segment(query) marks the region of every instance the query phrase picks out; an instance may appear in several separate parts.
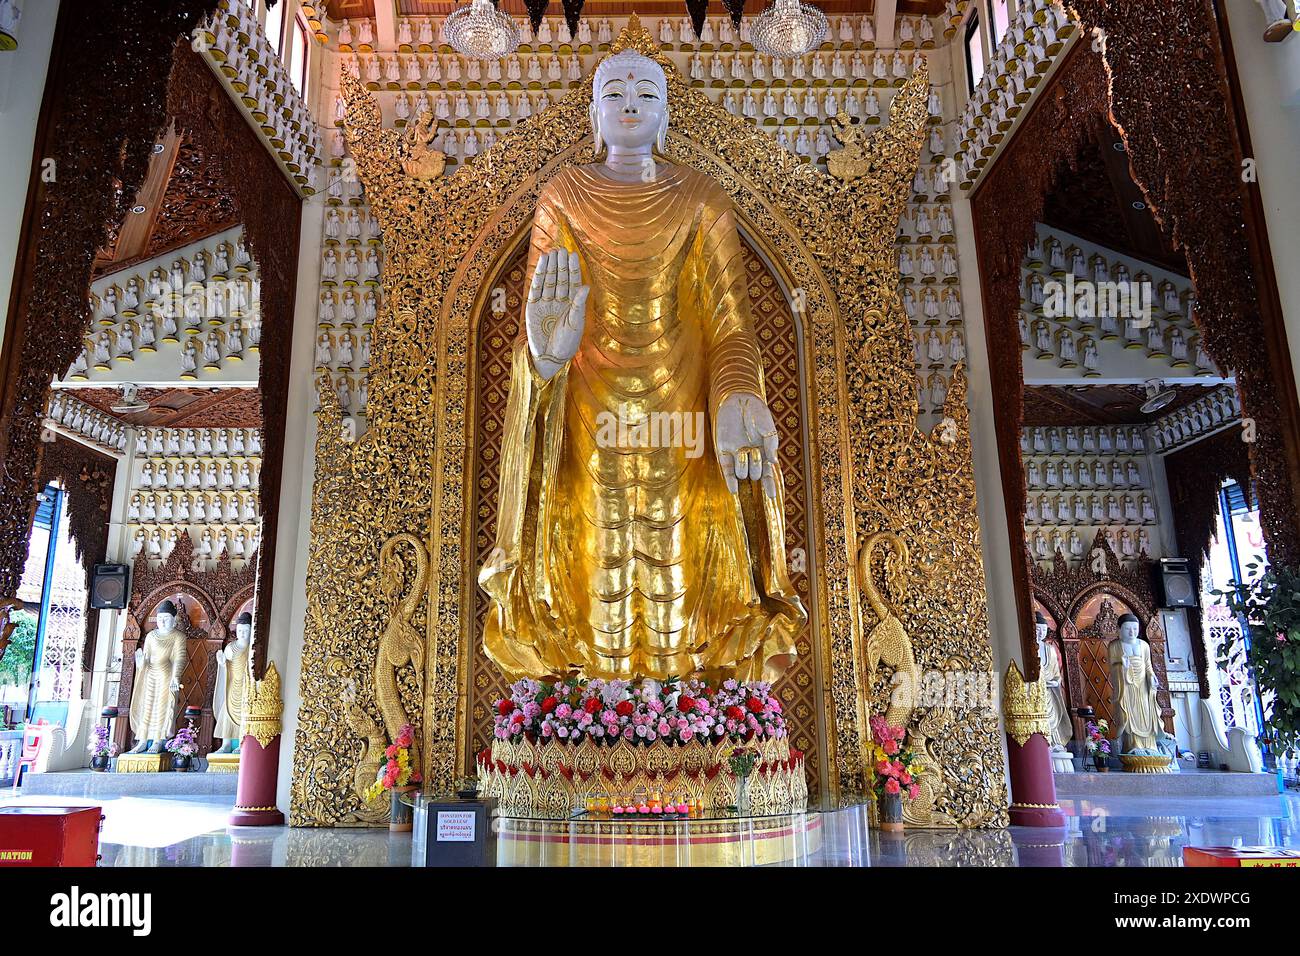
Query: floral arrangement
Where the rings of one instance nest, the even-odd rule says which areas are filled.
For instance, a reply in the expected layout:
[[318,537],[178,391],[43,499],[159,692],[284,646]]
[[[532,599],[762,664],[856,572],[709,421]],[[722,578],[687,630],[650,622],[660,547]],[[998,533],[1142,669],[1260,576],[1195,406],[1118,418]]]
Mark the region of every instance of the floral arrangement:
[[638,745],[661,741],[675,744],[726,739],[738,741],[787,737],[781,704],[767,683],[727,679],[715,688],[702,681],[672,679],[663,683],[647,679],[634,686],[630,681],[570,678],[553,683],[525,677],[511,685],[509,697],[497,701],[493,735],[499,740],[558,740],[575,744],[585,739],[613,744],[622,739]]
[[[1275,738],[1276,752],[1283,753],[1300,745],[1300,569],[1275,565],[1265,568],[1250,584],[1232,581],[1225,590],[1213,592],[1231,612],[1244,620],[1249,644],[1246,658],[1259,690],[1269,729]],[[1234,647],[1240,638],[1230,634],[1219,648],[1218,665],[1225,670],[1234,656]],[[1264,557],[1258,557],[1246,565],[1247,572],[1256,573],[1264,566]]]
[[93,727],[88,749],[89,754],[93,757],[112,757],[117,755],[118,751],[117,745],[109,740],[109,728],[101,724]]
[[876,798],[905,794],[909,800],[915,800],[919,794],[918,779],[922,772],[918,758],[912,750],[903,744],[906,734],[906,727],[889,725],[883,717],[877,716],[870,720],[873,745],[873,774],[872,791]]
[[413,727],[408,723],[402,725],[395,740],[387,747],[375,781],[366,791],[366,799],[373,802],[386,790],[404,787],[421,782],[421,775],[411,762],[411,747],[413,743]]
[[171,753],[186,757],[195,756],[198,752],[198,744],[196,732],[191,724],[178,730],[174,737],[166,741],[165,748]]
[[1087,753],[1093,757],[1095,762],[1101,761],[1110,756],[1111,752],[1111,743],[1106,735],[1110,729],[1106,720],[1102,719],[1095,722],[1088,721],[1085,728],[1086,734],[1085,746]]
[[735,776],[743,778],[749,776],[758,764],[760,755],[756,748],[740,746],[733,749],[728,756],[728,765],[731,771]]

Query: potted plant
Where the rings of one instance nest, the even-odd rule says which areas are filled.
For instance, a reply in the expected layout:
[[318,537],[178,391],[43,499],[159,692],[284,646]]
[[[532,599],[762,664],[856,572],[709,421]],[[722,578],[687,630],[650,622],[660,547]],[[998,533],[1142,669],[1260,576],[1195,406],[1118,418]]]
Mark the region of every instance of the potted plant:
[[91,758],[90,766],[92,770],[103,772],[109,769],[110,758],[117,755],[117,746],[109,740],[109,728],[104,725],[96,725],[92,730],[92,735],[88,748]]
[[[1219,667],[1226,669],[1234,654],[1234,646],[1242,638],[1249,638],[1246,659],[1258,687],[1274,752],[1284,753],[1300,744],[1300,568],[1273,565],[1266,568],[1249,583],[1232,581],[1226,590],[1212,592],[1231,611],[1246,623],[1241,638],[1231,634],[1226,637],[1218,652]],[[1253,574],[1263,568],[1264,558],[1258,557],[1245,566]]]
[[396,738],[386,749],[375,780],[366,793],[367,799],[373,802],[380,798],[385,791],[389,791],[390,807],[390,831],[409,832],[413,824],[413,807],[402,800],[402,796],[417,789],[422,777],[412,763],[411,750],[413,739],[413,729],[409,723],[402,725]]
[[1106,735],[1109,731],[1108,722],[1102,719],[1094,722],[1090,720],[1086,724],[1086,740],[1085,744],[1087,754],[1092,757],[1097,772],[1108,772],[1108,760],[1111,753],[1111,744]]
[[747,816],[750,812],[749,789],[749,778],[760,761],[760,755],[757,748],[745,746],[736,746],[728,754],[728,766],[736,780],[736,813],[741,816]]
[[166,750],[172,754],[172,768],[177,771],[191,771],[193,758],[198,752],[198,745],[196,733],[192,722],[176,732],[175,736],[168,740],[165,745]]
[[906,728],[892,726],[882,717],[873,717],[871,721],[873,748],[872,783],[871,790],[878,807],[880,826],[883,831],[896,833],[904,830],[902,799],[915,800],[919,794],[918,778],[923,770],[915,753],[905,746]]

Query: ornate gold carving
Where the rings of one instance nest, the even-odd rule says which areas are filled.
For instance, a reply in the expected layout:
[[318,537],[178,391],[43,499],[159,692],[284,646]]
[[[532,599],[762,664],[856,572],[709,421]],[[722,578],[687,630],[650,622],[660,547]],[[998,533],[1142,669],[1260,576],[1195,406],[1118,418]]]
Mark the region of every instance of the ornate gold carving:
[[409,128],[403,142],[406,148],[406,154],[401,163],[403,172],[410,177],[424,181],[436,179],[445,171],[446,155],[432,146],[437,132],[436,117],[431,109],[426,109],[419,120]]
[[871,155],[867,148],[871,142],[866,130],[844,111],[839,111],[832,120],[832,125],[836,138],[842,143],[843,149],[832,151],[827,157],[827,165],[829,173],[845,184],[868,175],[872,169],[873,159],[880,159],[879,154]]
[[280,688],[280,677],[273,661],[268,663],[264,679],[254,681],[248,698],[243,727],[243,735],[254,737],[263,748],[268,747],[274,738],[280,734],[282,729],[281,720],[283,705]]
[[171,769],[171,755],[168,751],[158,754],[144,753],[136,754],[124,753],[116,758],[115,773],[154,773],[167,771]]
[[1033,734],[1037,733],[1050,741],[1051,728],[1048,717],[1048,707],[1045,689],[1041,681],[1026,682],[1016,662],[1011,661],[1004,676],[1003,691],[1003,712],[1005,720],[1006,732],[1021,748]]
[[[700,801],[706,812],[736,805],[737,779],[727,770],[727,758],[736,744],[726,740],[670,746],[635,746],[622,739],[615,746],[596,744],[589,737],[576,746],[560,742],[494,741],[488,758],[479,760],[480,789],[484,796],[496,798],[503,816],[564,818],[590,797],[605,797],[614,802],[634,795],[655,793]],[[760,753],[760,764],[749,777],[750,807],[755,815],[802,812],[806,807],[808,794],[802,755],[793,760],[787,739],[769,739],[752,744]]]
[[[587,118],[591,87],[580,85],[453,174],[426,181],[403,172],[403,131],[383,128],[378,106],[358,82],[345,76],[347,143],[385,239],[384,304],[373,331],[367,432],[352,444],[344,440],[341,415],[331,389],[324,389],[318,431],[302,679],[292,805],[295,826],[376,822],[354,789],[366,738],[376,716],[354,700],[348,722],[338,720],[339,693],[373,668],[380,640],[375,627],[389,605],[375,574],[355,578],[348,568],[373,565],[381,543],[407,532],[427,542],[429,581],[409,623],[426,634],[422,685],[406,666],[399,673],[402,702],[417,728],[428,789],[450,791],[468,753],[468,655],[481,637],[470,596],[477,550],[466,459],[479,448],[474,409],[478,402],[476,317],[527,231],[540,188],[561,168],[593,160]],[[910,323],[899,302],[895,242],[898,218],[908,196],[928,120],[926,71],[922,65],[892,100],[890,122],[862,146],[874,160],[865,174],[846,184],[801,161],[688,85],[650,36],[635,24],[612,47],[636,49],[664,65],[673,114],[665,158],[711,175],[733,199],[741,228],[797,296],[810,418],[809,494],[813,637],[821,645],[830,794],[862,792],[864,715],[871,712],[860,653],[866,628],[853,561],[858,536],[889,528],[917,557],[894,608],[922,668],[991,669],[963,372],[958,369],[950,386],[944,424],[931,437],[918,431]],[[932,728],[949,717],[933,708],[914,717],[947,784],[946,814],[962,826],[1006,824],[1001,737],[995,716],[952,722],[936,737]]]

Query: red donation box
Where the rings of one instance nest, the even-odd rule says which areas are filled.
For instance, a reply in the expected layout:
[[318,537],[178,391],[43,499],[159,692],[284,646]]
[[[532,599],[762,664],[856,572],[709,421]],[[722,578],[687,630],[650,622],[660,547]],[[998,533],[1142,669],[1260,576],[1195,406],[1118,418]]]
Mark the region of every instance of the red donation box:
[[0,807],[0,867],[94,867],[98,859],[99,836],[103,815],[100,807],[23,806]]
[[1280,847],[1185,847],[1183,851],[1185,867],[1240,867],[1244,868],[1265,867],[1300,868],[1300,850]]

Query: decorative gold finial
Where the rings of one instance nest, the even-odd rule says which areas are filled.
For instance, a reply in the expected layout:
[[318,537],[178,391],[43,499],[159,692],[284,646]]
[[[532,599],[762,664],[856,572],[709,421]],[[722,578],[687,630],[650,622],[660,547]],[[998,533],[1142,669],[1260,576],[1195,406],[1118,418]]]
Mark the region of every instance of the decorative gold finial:
[[243,734],[253,736],[263,748],[268,747],[274,737],[281,733],[281,718],[283,706],[280,690],[280,677],[274,663],[269,662],[263,679],[254,681],[252,689],[249,693],[243,727]]
[[1003,709],[1007,734],[1021,746],[1035,733],[1041,734],[1050,741],[1050,727],[1048,721],[1048,708],[1044,686],[1041,681],[1026,682],[1016,662],[1011,661],[1004,677],[1003,696]]

